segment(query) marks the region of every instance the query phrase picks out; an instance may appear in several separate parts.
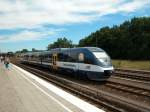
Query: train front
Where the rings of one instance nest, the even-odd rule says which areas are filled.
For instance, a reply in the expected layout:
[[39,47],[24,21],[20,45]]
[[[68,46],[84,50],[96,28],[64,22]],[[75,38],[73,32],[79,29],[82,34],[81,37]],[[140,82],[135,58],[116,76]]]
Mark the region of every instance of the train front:
[[105,80],[109,78],[114,70],[114,68],[112,64],[110,56],[103,50],[100,48],[94,48],[94,51],[93,49],[91,50],[93,55],[94,55],[95,61],[95,67],[96,73],[91,75],[90,79],[97,80]]

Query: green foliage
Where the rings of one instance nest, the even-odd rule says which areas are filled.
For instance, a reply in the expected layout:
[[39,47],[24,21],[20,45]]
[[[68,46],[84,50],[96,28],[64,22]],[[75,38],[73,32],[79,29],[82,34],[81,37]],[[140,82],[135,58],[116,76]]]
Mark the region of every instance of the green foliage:
[[23,53],[25,53],[29,51],[27,49],[23,49],[20,51],[16,51],[16,54]]
[[29,51],[26,49],[22,49],[21,53],[25,53]]
[[81,40],[79,42],[79,46],[95,46],[103,48],[105,50],[109,53],[112,58],[117,59],[133,59],[137,60],[144,59],[150,59],[150,17],[142,17],[140,18],[134,18],[130,20],[132,21],[126,21],[122,24],[118,26],[114,26],[111,28],[108,27],[104,27]]
[[34,48],[32,48],[32,52],[37,52],[40,51]]
[[74,45],[73,45],[71,40],[68,40],[68,39],[64,37],[65,38],[58,38],[57,41],[56,40],[53,44],[49,44],[47,48],[49,50],[55,48],[65,48],[74,47]]

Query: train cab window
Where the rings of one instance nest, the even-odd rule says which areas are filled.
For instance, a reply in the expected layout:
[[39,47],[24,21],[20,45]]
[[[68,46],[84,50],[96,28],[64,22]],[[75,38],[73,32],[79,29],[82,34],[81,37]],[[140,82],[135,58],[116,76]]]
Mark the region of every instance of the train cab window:
[[84,61],[84,54],[83,53],[79,53],[78,58],[79,62],[83,63]]

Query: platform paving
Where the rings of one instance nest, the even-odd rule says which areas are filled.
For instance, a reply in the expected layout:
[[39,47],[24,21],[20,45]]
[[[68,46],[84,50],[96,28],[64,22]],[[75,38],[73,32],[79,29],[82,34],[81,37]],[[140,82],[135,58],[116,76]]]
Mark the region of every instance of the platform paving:
[[[4,65],[1,62],[0,64],[0,112],[84,112],[83,110],[79,108],[67,101],[62,98],[49,90],[41,85],[37,82],[32,79],[27,79],[24,76],[23,78],[23,73],[22,73],[11,65],[10,69],[9,70],[5,69]],[[32,80],[33,82],[35,85],[32,84]],[[100,110],[99,112],[104,112]],[[29,80],[30,80],[31,83],[29,83]],[[39,86],[37,87],[34,86]]]

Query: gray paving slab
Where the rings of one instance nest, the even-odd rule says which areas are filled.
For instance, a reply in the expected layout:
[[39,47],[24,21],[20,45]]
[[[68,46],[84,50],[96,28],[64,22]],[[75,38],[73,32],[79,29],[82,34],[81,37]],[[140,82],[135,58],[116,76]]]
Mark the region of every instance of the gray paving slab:
[[[1,62],[0,65],[0,112],[69,112],[52,99],[44,94],[40,91],[34,86],[30,83],[24,78],[20,75],[20,73],[11,68],[11,66],[9,70],[5,69],[4,65]],[[83,111],[66,101],[63,100],[63,99],[47,90],[47,93],[51,94],[54,97],[59,98],[59,101],[63,103],[72,111],[70,112],[81,112]]]
[[0,112],[27,112],[27,111],[23,104],[22,103],[22,102],[17,92],[12,85],[13,85],[8,75],[10,71],[5,69],[3,65],[3,64],[0,63]]
[[[83,111],[69,102],[65,100],[61,97],[57,95],[45,87],[40,84],[36,81],[29,77],[28,76],[29,79],[41,88],[47,93],[48,93],[52,96],[57,99],[59,99],[59,101],[67,107],[69,107],[69,109],[70,109],[74,112],[83,112]],[[44,94],[42,98],[44,98],[43,97],[47,99],[47,96],[46,98]],[[44,104],[47,105],[47,103]],[[19,72],[18,70],[17,72]],[[71,98],[70,100],[72,100]],[[42,100],[43,100],[44,99],[42,99]],[[85,108],[86,108],[86,107],[85,106]]]

